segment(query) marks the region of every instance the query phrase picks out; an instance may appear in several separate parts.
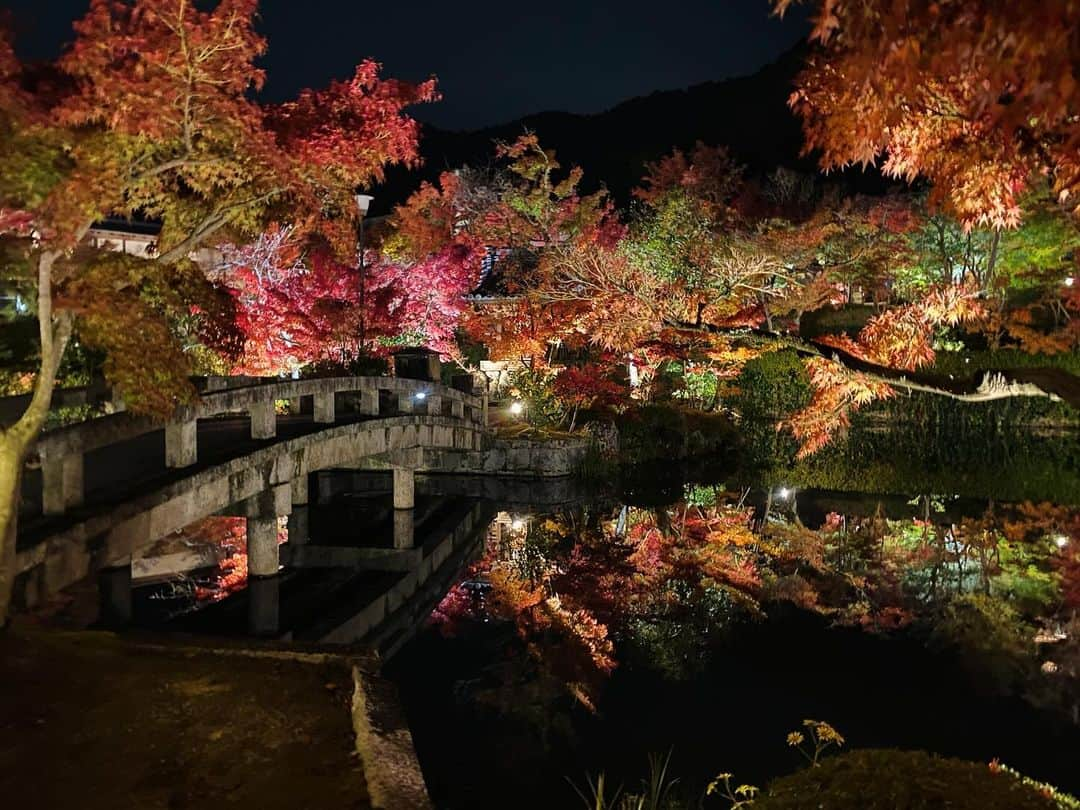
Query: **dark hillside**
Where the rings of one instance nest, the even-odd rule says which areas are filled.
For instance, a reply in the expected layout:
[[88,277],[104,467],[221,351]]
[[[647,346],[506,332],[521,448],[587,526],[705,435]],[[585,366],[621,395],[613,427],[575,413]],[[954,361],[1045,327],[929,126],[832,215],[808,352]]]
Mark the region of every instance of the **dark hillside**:
[[[752,174],[762,174],[779,165],[811,172],[815,170],[813,158],[799,158],[802,141],[800,125],[786,104],[807,49],[800,45],[753,75],[701,84],[682,90],[657,92],[622,103],[603,113],[588,116],[561,112],[543,112],[508,123],[471,132],[448,132],[426,126],[421,147],[426,166],[420,171],[394,170],[379,193],[378,212],[404,199],[423,179],[433,180],[441,171],[466,164],[483,165],[491,159],[493,141],[511,141],[526,129],[536,132],[545,148],[555,149],[563,166],[577,164],[585,170],[583,189],[590,192],[605,183],[618,203],[624,203],[644,172],[644,165],[676,147],[690,148],[698,139],[710,145],[726,144]],[[881,185],[876,173],[851,172],[845,180],[866,191]]]

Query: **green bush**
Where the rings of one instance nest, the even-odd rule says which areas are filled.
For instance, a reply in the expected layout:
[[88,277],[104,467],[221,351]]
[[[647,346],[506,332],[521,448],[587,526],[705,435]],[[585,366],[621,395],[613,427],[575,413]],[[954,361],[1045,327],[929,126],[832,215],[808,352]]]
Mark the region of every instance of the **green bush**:
[[553,384],[555,377],[554,372],[522,368],[512,373],[510,377],[510,389],[513,396],[525,403],[525,419],[534,426],[553,426],[563,424],[567,418],[567,411],[554,395]]
[[797,461],[794,457],[797,444],[789,431],[777,431],[772,423],[747,420],[738,426],[743,438],[743,468],[756,484],[762,486],[790,486],[870,493],[942,493],[1007,501],[1051,501],[1063,505],[1080,504],[1080,438],[1074,433],[1044,436],[1032,431],[1013,429],[990,431],[985,426],[964,421],[955,424],[896,419],[883,430],[860,424],[858,417],[846,440],[840,438],[812,456]]
[[984,764],[944,758],[926,752],[870,749],[855,751],[823,760],[821,764],[774,781],[753,805],[754,810],[926,810],[941,808],[953,810],[1052,810],[1074,806],[1068,796],[1051,797],[1006,771],[997,772]]
[[986,693],[1008,694],[1028,679],[1035,664],[1035,649],[1027,626],[1020,615],[1006,599],[982,594],[966,594],[950,601],[934,623],[930,639],[932,646],[954,651],[973,675],[973,681]]
[[736,380],[737,393],[730,403],[748,418],[782,418],[806,406],[810,400],[811,394],[809,378],[802,362],[797,353],[791,349],[766,353],[746,363]]

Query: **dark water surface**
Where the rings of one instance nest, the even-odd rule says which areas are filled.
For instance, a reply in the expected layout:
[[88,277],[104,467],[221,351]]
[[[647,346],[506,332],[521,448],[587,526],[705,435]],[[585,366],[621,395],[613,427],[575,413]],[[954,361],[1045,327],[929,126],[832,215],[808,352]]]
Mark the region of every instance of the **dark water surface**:
[[272,590],[228,586],[225,566],[136,589],[136,623],[200,633],[247,634],[257,614],[262,634],[299,641],[366,642],[385,652],[387,675],[398,684],[429,789],[439,808],[570,808],[582,806],[572,787],[604,771],[610,783],[636,789],[650,754],[672,752],[671,770],[692,798],[719,772],[733,772],[736,783],[763,784],[800,766],[799,756],[784,740],[806,717],[829,722],[855,747],[916,748],[982,762],[997,758],[1028,775],[1080,794],[1080,431],[1041,434],[978,426],[865,430],[805,461],[794,461],[791,442],[771,426],[743,424],[744,447],[737,457],[643,464],[597,483],[499,484],[434,477],[421,483],[413,532],[425,573],[417,580],[418,562],[371,570],[371,554],[391,553],[397,540],[387,475],[340,473],[313,475],[304,541],[293,530],[281,553],[285,568]]
[[[766,433],[743,463],[705,461],[688,469],[658,463],[624,476],[616,499],[577,509],[502,516],[519,523],[524,539],[503,549],[503,567],[533,572],[538,555],[559,570],[550,581],[566,587],[574,549],[595,545],[597,533],[614,539],[621,520],[675,521],[720,491],[750,513],[749,526],[787,536],[843,524],[844,542],[829,540],[832,569],[877,583],[873,601],[906,607],[897,627],[872,625],[895,614],[883,609],[863,615],[808,609],[797,600],[765,599],[753,618],[726,605],[680,609],[689,631],[658,623],[667,635],[659,640],[613,618],[608,622],[617,666],[583,700],[551,675],[568,669],[545,661],[566,653],[551,631],[530,633],[496,607],[485,568],[464,576],[465,618],[431,625],[394,658],[387,671],[398,682],[431,793],[440,808],[557,808],[583,806],[568,781],[583,789],[587,776],[605,772],[610,783],[635,788],[646,774],[648,754],[672,752],[671,769],[691,797],[719,772],[735,773],[735,781],[761,785],[800,766],[801,760],[784,740],[806,717],[827,721],[845,736],[850,747],[916,748],[986,763],[996,758],[1029,775],[1080,793],[1080,728],[1076,722],[1077,673],[1041,671],[1047,660],[1075,661],[1075,615],[1061,591],[1068,584],[1062,566],[1080,540],[1080,441],[1076,433],[953,435],[911,430],[864,433],[808,462],[797,462]],[[1005,603],[1024,644],[1024,656],[1002,651],[1019,636],[988,637],[993,629],[948,611],[971,600],[995,609]],[[562,606],[594,601],[563,590]],[[552,524],[579,528],[551,541]],[[821,596],[835,599],[836,589],[818,582]],[[1041,632],[1055,638],[1034,646],[1031,637]],[[873,537],[860,546],[858,531]]]

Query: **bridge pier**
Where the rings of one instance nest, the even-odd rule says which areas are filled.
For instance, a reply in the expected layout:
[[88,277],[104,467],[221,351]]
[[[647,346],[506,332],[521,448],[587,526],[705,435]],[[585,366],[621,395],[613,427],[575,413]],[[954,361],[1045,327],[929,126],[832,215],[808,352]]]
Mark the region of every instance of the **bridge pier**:
[[278,518],[291,514],[291,487],[288,482],[270,488],[240,503],[237,511],[246,518],[247,538],[248,570],[249,578],[271,577],[277,574],[280,566],[278,539]]
[[247,517],[247,545],[249,578],[270,577],[276,575],[279,569],[278,530],[277,516]]
[[395,549],[412,548],[414,543],[415,470],[402,467],[393,467],[393,540]]
[[290,481],[291,503],[295,506],[309,504],[309,477],[306,473],[297,476]]
[[442,415],[442,397],[440,396],[430,394],[425,398],[426,412],[429,415],[438,416]]
[[280,631],[280,578],[276,577],[250,579],[248,586],[248,611],[249,631],[254,637],[270,637],[278,635]]
[[413,470],[401,467],[393,467],[393,505],[395,510],[412,510],[415,505],[415,474]]
[[465,411],[465,406],[463,400],[457,399],[453,399],[451,402],[451,415],[453,418],[464,419]]
[[170,468],[181,468],[193,465],[197,462],[197,419],[192,419],[170,421],[165,427],[165,444],[166,466]]
[[99,620],[105,627],[114,629],[126,626],[131,622],[133,614],[131,558],[129,556],[126,562],[100,570],[98,576],[99,612]]
[[401,414],[410,414],[414,412],[414,395],[410,392],[403,391],[398,393],[398,412]]
[[84,496],[84,456],[80,451],[58,458],[46,456],[42,458],[42,506],[44,515],[61,515],[69,508],[82,505]]
[[414,531],[415,523],[414,509],[394,509],[393,514],[393,548],[398,549],[409,549],[415,546],[415,535]]

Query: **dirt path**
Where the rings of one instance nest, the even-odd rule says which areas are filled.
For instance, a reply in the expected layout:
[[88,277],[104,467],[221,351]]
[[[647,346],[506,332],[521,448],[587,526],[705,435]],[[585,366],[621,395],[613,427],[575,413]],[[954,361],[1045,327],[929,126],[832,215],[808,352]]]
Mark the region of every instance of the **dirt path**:
[[155,651],[105,634],[11,630],[0,634],[0,792],[4,807],[167,810],[229,806],[259,808],[366,810],[369,806],[361,764],[355,756],[350,711],[351,673],[341,665],[214,655],[210,652]]

